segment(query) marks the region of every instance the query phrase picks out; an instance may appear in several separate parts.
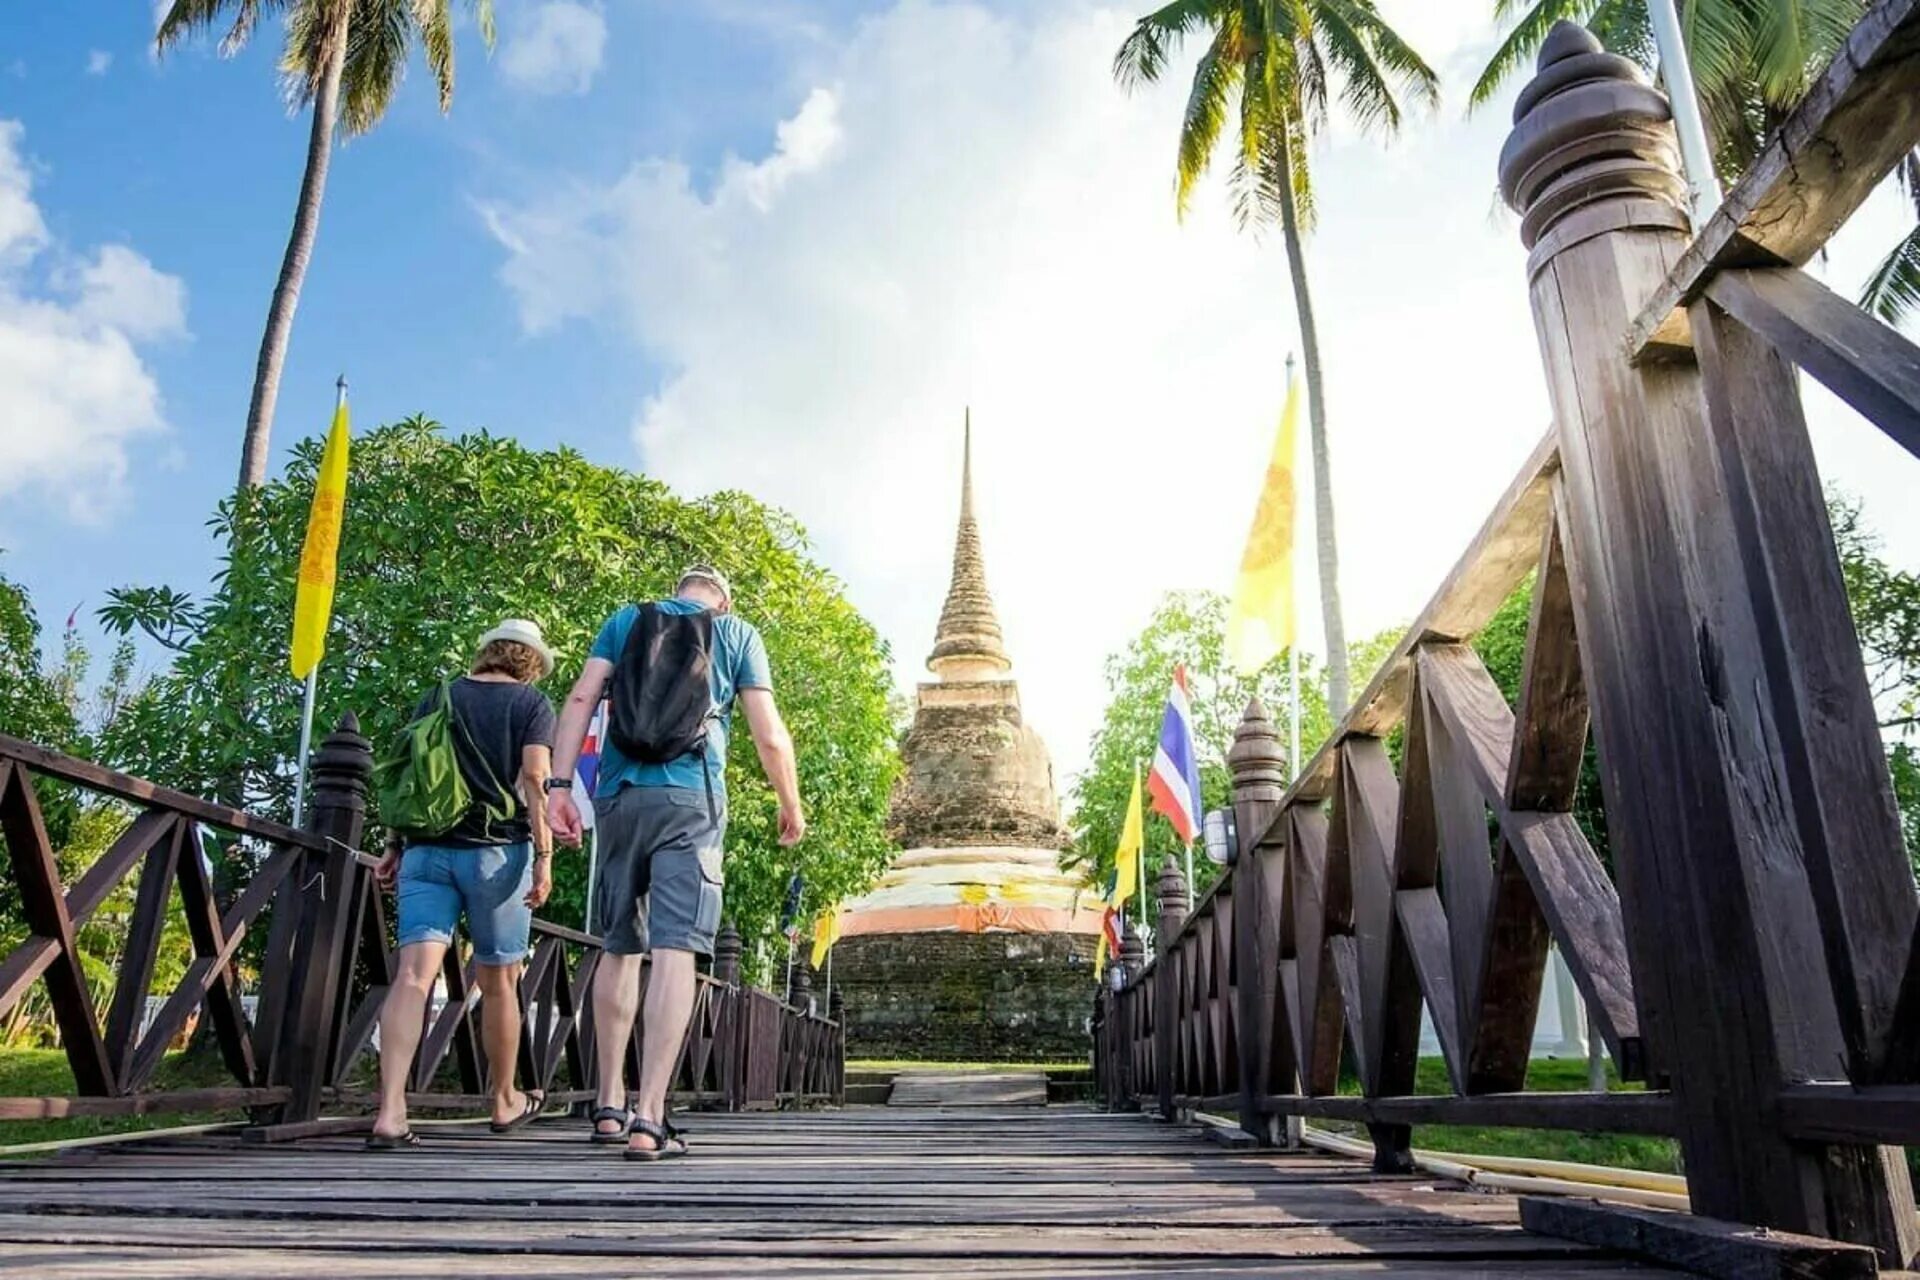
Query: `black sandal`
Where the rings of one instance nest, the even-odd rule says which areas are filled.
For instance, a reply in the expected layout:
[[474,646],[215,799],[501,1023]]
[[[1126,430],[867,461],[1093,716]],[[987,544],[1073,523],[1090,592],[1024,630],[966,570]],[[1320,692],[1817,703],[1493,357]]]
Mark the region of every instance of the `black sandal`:
[[495,1121],[490,1122],[490,1131],[496,1135],[508,1133],[521,1127],[539,1116],[544,1106],[544,1095],[529,1091],[523,1095],[523,1108],[520,1114],[510,1121],[504,1123]]
[[[590,1141],[597,1144],[623,1144],[627,1142],[630,1129],[637,1117],[631,1109],[622,1107],[600,1107],[592,1113]],[[598,1126],[607,1121],[617,1122],[621,1128],[612,1132],[602,1131]]]
[[690,1144],[686,1139],[685,1132],[672,1122],[671,1118],[666,1118],[661,1122],[661,1126],[666,1132],[669,1139],[679,1145],[679,1154],[686,1154],[690,1152]]
[[640,1117],[636,1116],[631,1125],[630,1134],[638,1134],[651,1138],[656,1145],[651,1149],[637,1149],[629,1144],[624,1153],[628,1160],[651,1162],[686,1155],[686,1146],[671,1133],[669,1128]]
[[410,1130],[397,1135],[368,1134],[365,1145],[369,1151],[394,1151],[420,1147],[421,1141],[417,1134]]

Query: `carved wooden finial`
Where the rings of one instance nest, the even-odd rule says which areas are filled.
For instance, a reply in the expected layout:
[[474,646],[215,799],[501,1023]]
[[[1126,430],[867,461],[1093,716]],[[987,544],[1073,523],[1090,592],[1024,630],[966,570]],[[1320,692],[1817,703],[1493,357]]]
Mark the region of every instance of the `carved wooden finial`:
[[1120,949],[1120,958],[1128,977],[1138,974],[1144,966],[1146,953],[1145,944],[1139,932],[1133,925],[1129,924],[1125,928]]
[[1187,894],[1188,886],[1177,857],[1169,855],[1164,861],[1154,886],[1159,909],[1160,946],[1166,946],[1178,932],[1186,918],[1188,902]]
[[[1551,230],[1578,214],[1597,220],[1595,230],[1611,229],[1624,216],[1632,225],[1687,226],[1687,198],[1667,98],[1648,84],[1638,67],[1626,59],[1604,51],[1589,31],[1565,21],[1557,23],[1540,49],[1537,74],[1516,99],[1514,128],[1499,157],[1499,182],[1503,199],[1522,216],[1522,242],[1532,249]],[[1611,217],[1595,206],[1622,205]]]
[[372,743],[359,730],[358,718],[351,712],[347,712],[314,752],[310,762],[314,812],[324,808],[363,815],[373,766]]
[[1233,778],[1235,801],[1239,803],[1254,799],[1278,801],[1284,791],[1288,765],[1276,729],[1257,695],[1249,701],[1227,755],[1227,762]]
[[731,986],[739,983],[741,958],[743,953],[743,939],[731,919],[723,920],[715,939],[713,972],[716,979]]

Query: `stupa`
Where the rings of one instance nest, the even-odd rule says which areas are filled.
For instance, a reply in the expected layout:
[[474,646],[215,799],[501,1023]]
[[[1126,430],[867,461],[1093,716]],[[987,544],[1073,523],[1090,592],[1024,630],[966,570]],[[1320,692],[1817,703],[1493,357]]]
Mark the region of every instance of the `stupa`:
[[833,961],[835,986],[845,991],[849,1052],[857,1057],[961,1061],[1074,1059],[1084,1056],[1101,914],[1095,891],[1058,865],[1064,838],[1049,751],[1025,719],[987,579],[972,495],[970,412],[964,435],[960,514],[950,584],[927,665],[935,679],[919,685],[914,719],[901,747],[905,771],[892,800],[889,831],[902,850],[870,893],[845,905]]

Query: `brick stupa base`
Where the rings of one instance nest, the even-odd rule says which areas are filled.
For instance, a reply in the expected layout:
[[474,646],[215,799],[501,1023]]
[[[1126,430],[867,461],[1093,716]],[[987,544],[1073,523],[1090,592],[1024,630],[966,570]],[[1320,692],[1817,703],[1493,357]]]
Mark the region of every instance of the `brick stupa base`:
[[1081,1061],[1089,1055],[1089,1023],[1096,986],[1092,965],[1098,938],[1072,934],[927,932],[871,935],[842,939],[833,950],[833,985],[845,994],[848,1057],[956,1062]]

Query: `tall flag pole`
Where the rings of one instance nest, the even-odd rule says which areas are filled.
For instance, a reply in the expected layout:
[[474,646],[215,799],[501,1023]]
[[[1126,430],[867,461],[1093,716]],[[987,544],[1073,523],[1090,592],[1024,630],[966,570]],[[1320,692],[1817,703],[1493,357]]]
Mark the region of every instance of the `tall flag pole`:
[[1294,590],[1294,536],[1296,508],[1295,459],[1300,394],[1291,353],[1287,359],[1287,394],[1275,443],[1251,525],[1230,606],[1227,631],[1228,657],[1241,678],[1253,678],[1283,651],[1289,655],[1290,691],[1290,741],[1295,770],[1298,766],[1300,709]]
[[1176,665],[1148,781],[1153,810],[1166,817],[1184,846],[1188,907],[1191,911],[1194,898],[1192,848],[1201,827],[1201,790],[1193,730],[1190,693],[1184,665]]
[[1689,189],[1694,228],[1702,228],[1721,203],[1722,194],[1713,163],[1712,150],[1704,124],[1675,0],[1647,0],[1647,14],[1658,54],[1662,77],[1665,81]]
[[290,656],[291,674],[305,682],[292,824],[299,827],[304,820],[306,786],[315,706],[318,665],[323,658],[336,581],[338,552],[348,477],[350,428],[345,375],[337,381],[336,407],[319,469],[298,571]]

